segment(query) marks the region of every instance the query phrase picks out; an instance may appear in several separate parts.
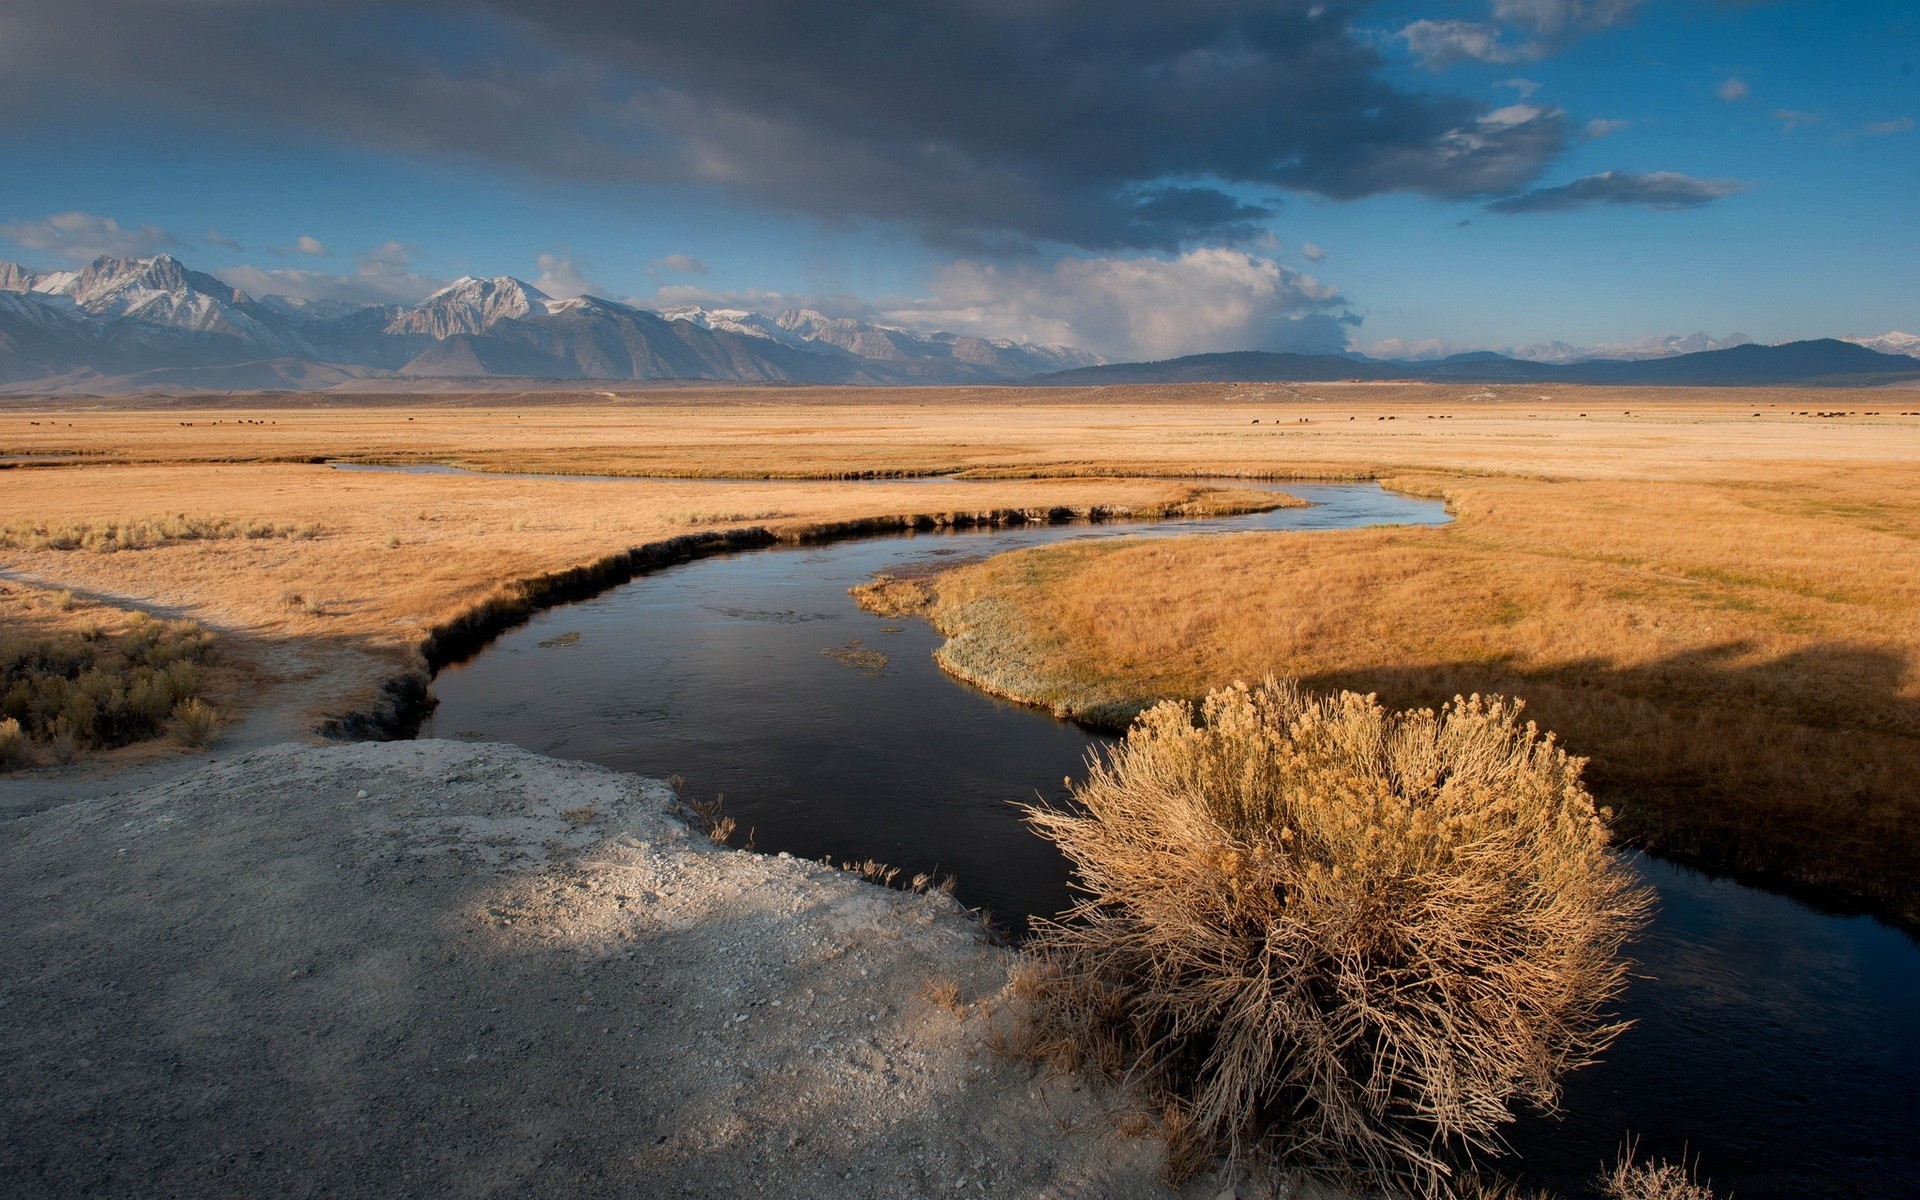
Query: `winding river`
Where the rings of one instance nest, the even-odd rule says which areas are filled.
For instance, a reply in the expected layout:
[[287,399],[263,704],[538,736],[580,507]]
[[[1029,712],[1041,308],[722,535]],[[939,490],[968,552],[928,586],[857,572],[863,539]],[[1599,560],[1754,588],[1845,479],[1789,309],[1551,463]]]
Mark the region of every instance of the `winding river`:
[[[421,735],[495,739],[646,775],[681,775],[691,799],[725,796],[725,808],[762,851],[865,860],[957,877],[959,896],[1013,928],[1064,906],[1067,874],[1058,853],[1019,823],[1012,801],[1059,794],[1103,737],[977,692],[942,674],[930,659],[940,637],[922,622],[879,619],[856,608],[846,590],[877,572],[1077,538],[1318,529],[1446,521],[1442,506],[1364,485],[1285,487],[1314,506],[1229,518],[893,536],[718,556],[645,577],[590,600],[549,610],[436,678],[439,705]],[[1696,1157],[1723,1197],[1920,1197],[1920,946],[1869,918],[1825,915],[1792,900],[1645,857],[1636,863],[1661,896],[1658,920],[1634,950],[1639,966],[1624,1009],[1635,1022],[1602,1064],[1572,1076],[1560,1117],[1523,1119],[1513,1138],[1528,1182],[1579,1193],[1630,1133],[1651,1153]]]

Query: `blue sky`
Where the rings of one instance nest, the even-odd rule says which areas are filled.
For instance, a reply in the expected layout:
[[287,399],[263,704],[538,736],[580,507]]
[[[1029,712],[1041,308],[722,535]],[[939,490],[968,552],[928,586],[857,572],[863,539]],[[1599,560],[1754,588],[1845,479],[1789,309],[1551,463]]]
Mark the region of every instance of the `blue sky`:
[[169,252],[250,290],[404,301],[457,274],[506,274],[648,303],[806,304],[882,320],[1082,345],[1115,358],[1234,348],[1427,350],[1565,342],[1603,346],[1694,329],[1771,340],[1920,327],[1920,5],[1711,0],[1463,0],[1459,3],[1155,5],[1057,0],[1021,17],[978,0],[868,5],[781,0],[704,6],[478,0],[425,7],[267,0],[12,0],[0,20],[0,255],[56,267],[97,252]]

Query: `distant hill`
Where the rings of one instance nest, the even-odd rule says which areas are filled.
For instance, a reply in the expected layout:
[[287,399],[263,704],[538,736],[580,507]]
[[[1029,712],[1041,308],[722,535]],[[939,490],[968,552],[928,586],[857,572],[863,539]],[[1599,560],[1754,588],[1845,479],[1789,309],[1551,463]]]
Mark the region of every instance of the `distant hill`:
[[1920,358],[1883,353],[1854,343],[1830,338],[1771,345],[1746,344],[1655,359],[1610,360],[1594,359],[1568,363],[1546,363],[1515,359],[1487,351],[1426,362],[1389,361],[1278,352],[1244,352],[1205,354],[1148,363],[1118,363],[1036,375],[1029,383],[1044,386],[1218,382],[1312,382],[1405,380],[1471,383],[1516,383],[1660,386],[1871,386],[1920,378]]

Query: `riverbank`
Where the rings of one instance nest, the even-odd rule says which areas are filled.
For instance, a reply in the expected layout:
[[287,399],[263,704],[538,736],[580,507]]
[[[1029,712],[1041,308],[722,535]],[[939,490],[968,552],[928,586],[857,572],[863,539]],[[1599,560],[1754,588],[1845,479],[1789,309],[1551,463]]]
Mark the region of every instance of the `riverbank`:
[[1014,963],[951,898],[882,889],[817,864],[719,849],[684,827],[663,784],[497,745],[429,742],[282,747],[216,762],[167,783],[11,821],[0,854],[0,954],[35,967],[0,982],[6,1016],[0,1165],[15,1195],[473,1194],[783,1196],[1163,1196],[1156,1139],[1120,1137],[1106,1097],[1074,1077],[1040,1078],[989,1050],[1019,1002],[1008,990]]
[[1412,473],[1390,481],[1400,490],[1445,497],[1457,520],[1445,528],[1333,531],[1309,539],[1269,536],[1053,546],[862,589],[862,602],[878,612],[927,616],[948,640],[936,656],[946,670],[987,691],[1100,727],[1121,729],[1141,707],[1163,696],[1193,696],[1232,680],[1295,676],[1312,689],[1377,692],[1390,707],[1437,706],[1455,695],[1497,693],[1526,698],[1529,716],[1591,762],[1588,774],[1622,837],[1674,857],[1871,910],[1912,929],[1920,924],[1920,720],[1912,665],[1920,656],[1920,521],[1903,468],[1775,483],[1501,479]]

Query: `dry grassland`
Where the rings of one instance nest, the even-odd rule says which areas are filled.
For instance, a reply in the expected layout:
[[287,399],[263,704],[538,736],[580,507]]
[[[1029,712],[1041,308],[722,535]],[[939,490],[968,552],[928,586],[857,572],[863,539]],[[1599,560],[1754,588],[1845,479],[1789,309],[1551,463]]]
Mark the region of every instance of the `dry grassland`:
[[[0,409],[0,456],[81,452],[85,464],[0,470],[0,524],[128,521],[173,516],[320,528],[313,538],[217,538],[114,553],[5,548],[0,564],[51,581],[170,607],[256,641],[348,649],[388,665],[406,662],[427,630],[498,595],[504,584],[684,533],[757,524],[791,529],[880,515],[1020,507],[1166,504],[1182,494],[1163,482],[1011,479],[1078,472],[1377,479],[1449,500],[1459,520],[1445,529],[1265,535],[1060,548],[999,558],[940,580],[936,619],[960,637],[948,651],[961,668],[1008,692],[1081,713],[1272,673],[1378,692],[1395,707],[1486,690],[1526,696],[1530,714],[1594,760],[1590,775],[1633,837],[1707,862],[1795,878],[1914,920],[1920,909],[1920,426],[1914,392],[1481,388],[1428,385],[1257,385],[1176,388],[892,391],[700,389],[621,396],[324,397],[326,407],[267,407],[256,397],[94,412],[78,404]],[[684,481],[628,484],[343,473],[309,463],[324,458],[453,463],[493,470],[684,476]],[[698,477],[927,473],[1009,479],[988,483],[721,483]]]

